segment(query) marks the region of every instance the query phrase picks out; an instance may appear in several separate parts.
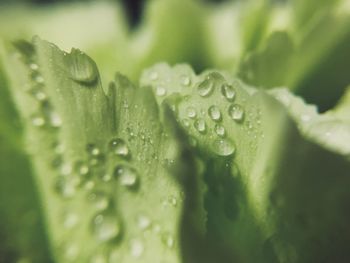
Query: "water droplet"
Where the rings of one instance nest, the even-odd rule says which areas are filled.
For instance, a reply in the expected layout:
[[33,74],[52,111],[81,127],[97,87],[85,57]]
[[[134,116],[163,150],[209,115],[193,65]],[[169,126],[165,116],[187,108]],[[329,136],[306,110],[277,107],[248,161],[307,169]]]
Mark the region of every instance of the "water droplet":
[[134,188],[137,186],[138,182],[138,174],[135,168],[121,164],[121,165],[116,166],[114,174],[115,176],[119,181],[122,186],[125,186],[129,188]]
[[65,214],[63,220],[63,224],[64,228],[68,229],[72,229],[73,228],[78,224],[79,220],[79,216],[77,214],[70,212]]
[[220,121],[221,119],[221,113],[218,107],[214,105],[213,105],[209,107],[208,112],[208,113],[210,117],[213,121]]
[[70,56],[65,57],[69,60],[67,64],[70,76],[74,81],[87,85],[92,84],[95,82],[98,76],[98,72],[95,64],[92,59],[85,54],[79,50],[75,49],[72,49]]
[[73,178],[68,178],[61,176],[59,176],[56,180],[54,184],[54,189],[56,192],[57,193],[64,198],[72,198],[76,193],[76,186],[77,186],[74,180],[71,179]]
[[206,124],[204,120],[203,119],[199,119],[194,122],[194,126],[197,131],[201,133],[205,133],[206,131]]
[[109,204],[109,200],[107,196],[102,192],[93,192],[88,195],[88,202],[89,202],[98,210],[103,210],[107,208]]
[[90,170],[89,166],[84,162],[82,161],[77,161],[75,164],[75,168],[74,168],[75,170],[80,176],[85,177],[89,174]]
[[37,74],[39,75],[37,75],[34,77],[34,81],[38,83],[39,84],[43,84],[45,80],[44,79],[41,75]]
[[198,94],[203,97],[209,96],[212,93],[214,84],[213,83],[211,80],[207,79],[203,80],[198,86]]
[[197,114],[195,108],[190,106],[191,107],[187,107],[186,109],[187,115],[189,118],[195,118]]
[[180,77],[181,81],[181,84],[185,86],[189,86],[191,84],[191,80],[189,76],[184,75]]
[[62,163],[60,169],[60,174],[66,176],[71,174],[73,170],[73,169],[70,163]]
[[132,239],[130,243],[130,253],[132,257],[136,258],[140,258],[144,251],[144,246],[142,241],[138,239]]
[[99,176],[101,180],[105,182],[109,182],[112,178],[111,174],[109,173],[101,173]]
[[168,200],[171,205],[176,206],[177,204],[177,198],[174,196],[170,196]]
[[203,97],[205,97],[210,96],[213,91],[217,83],[224,81],[224,79],[222,75],[216,72],[211,72],[213,73],[209,73],[203,81],[198,85],[197,90],[199,95]]
[[244,116],[244,112],[243,107],[238,104],[233,104],[229,106],[228,113],[231,118],[237,122],[241,122],[243,120]]
[[40,68],[39,67],[37,64],[33,63],[32,62],[29,66],[30,69],[34,71],[36,71]]
[[64,257],[68,262],[73,261],[75,261],[78,257],[80,250],[79,246],[76,244],[69,244],[64,247],[63,252]]
[[92,166],[96,166],[100,164],[105,161],[105,156],[101,153],[95,156],[90,157],[89,161],[89,165]]
[[252,130],[253,128],[253,124],[249,121],[247,121],[246,124],[246,126],[248,130]]
[[117,138],[112,140],[111,140],[109,144],[110,151],[114,154],[121,157],[127,157],[129,154],[129,149],[126,143],[123,139]]
[[225,156],[232,155],[235,151],[235,147],[233,143],[230,140],[226,139],[217,139],[213,141],[212,147],[213,151],[217,154],[221,156]]
[[103,242],[110,241],[120,236],[121,232],[121,225],[118,217],[115,215],[111,213],[106,212],[104,213],[98,214],[93,218],[92,223],[92,231],[95,236],[98,240]]
[[224,137],[226,132],[225,133],[225,129],[222,125],[216,124],[218,125],[215,125],[214,129],[216,134],[221,137]]
[[147,216],[143,215],[139,215],[137,218],[137,223],[138,227],[142,230],[145,230],[149,228],[151,224],[151,221]]
[[58,142],[57,142],[53,144],[53,149],[55,153],[59,155],[64,153],[64,145]]
[[62,121],[60,117],[57,113],[53,112],[51,112],[49,116],[51,126],[55,128],[57,128],[61,127],[62,123]]
[[155,71],[154,71],[150,73],[150,79],[154,81],[158,79],[158,73]]
[[223,83],[221,90],[222,94],[227,100],[232,102],[233,101],[234,101],[236,94],[236,93],[232,85],[225,83],[224,85]]
[[101,153],[100,149],[96,146],[93,144],[88,144],[86,147],[86,149],[89,155],[90,154],[92,156],[99,156]]
[[47,100],[47,96],[45,92],[40,88],[34,88],[30,90],[30,94],[36,99],[39,101],[43,101]]
[[41,127],[45,125],[45,118],[40,114],[33,114],[31,117],[31,122],[34,126],[39,127]]
[[83,184],[84,189],[88,190],[92,190],[95,186],[95,182],[92,180],[87,180],[84,184],[84,186]]
[[164,244],[169,248],[173,248],[175,243],[174,240],[173,236],[167,233],[166,233],[162,235],[162,240],[163,244]]
[[161,97],[162,96],[166,95],[167,91],[166,90],[163,86],[159,86],[157,87],[156,88],[156,95]]

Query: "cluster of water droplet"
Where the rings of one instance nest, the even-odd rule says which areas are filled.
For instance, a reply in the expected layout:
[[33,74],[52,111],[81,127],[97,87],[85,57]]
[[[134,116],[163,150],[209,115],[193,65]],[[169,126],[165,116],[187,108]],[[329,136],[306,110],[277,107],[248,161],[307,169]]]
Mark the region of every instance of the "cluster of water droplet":
[[[165,97],[168,93],[169,92],[167,86],[169,83],[170,79],[164,80],[159,80],[159,75],[157,71],[151,71],[149,75],[149,78],[151,82],[156,83],[156,85],[154,87],[154,91],[156,96],[161,97]],[[177,77],[175,81],[179,83],[181,87],[185,87],[186,88],[190,86],[191,84],[191,77],[187,74],[182,74],[178,78]]]
[[[92,142],[85,146],[86,151],[79,160],[67,161],[66,156],[68,151],[67,146],[59,142],[59,136],[53,136],[57,141],[51,145],[54,155],[50,164],[55,173],[54,178],[50,178],[54,194],[68,204],[83,197],[86,202],[91,208],[88,215],[81,215],[78,210],[73,210],[67,206],[62,210],[59,219],[63,228],[69,233],[78,229],[78,225],[84,225],[87,216],[91,234],[96,240],[98,244],[114,244],[123,239],[123,223],[122,219],[114,207],[114,202],[109,187],[99,187],[107,182],[111,183],[115,182],[124,190],[131,193],[140,187],[140,179],[139,172],[131,163],[133,156],[127,143],[123,138],[113,138],[105,145],[98,145]],[[31,98],[38,104],[38,110],[31,115],[31,124],[36,127],[54,129],[54,134],[58,135],[59,128],[63,125],[60,116],[55,112],[46,92],[45,81],[34,55],[26,61],[30,78],[30,82],[26,90]],[[163,232],[160,225],[154,222],[144,214],[139,214],[136,224],[141,231],[152,231],[160,234],[160,240],[168,248],[174,247],[175,242],[173,236],[168,232]],[[79,244],[72,242],[64,242],[60,247],[63,257],[69,262],[77,260],[83,248]],[[84,84],[90,84],[96,80],[96,73],[93,64],[88,72],[83,74],[78,68],[69,69],[72,80]],[[139,258],[144,253],[145,245],[141,238],[129,239],[130,255],[135,258]],[[105,253],[93,255],[90,262],[108,262],[108,257]],[[191,85],[191,79],[186,76],[181,76],[182,85],[187,86]],[[170,196],[168,203],[175,207],[178,201],[176,197]],[[158,87],[155,93],[159,96],[166,95],[166,90]],[[129,131],[128,141],[134,140],[137,135]],[[114,168],[110,169],[106,162],[112,160]],[[143,141],[150,140],[145,136],[138,134]],[[138,152],[134,157],[139,161]],[[111,251],[110,257],[114,256]],[[81,60],[86,59],[80,56]]]
[[42,75],[40,69],[39,65],[34,61],[36,61],[35,54],[31,55],[33,56],[27,58],[26,62],[28,66],[30,80],[29,84],[26,88],[26,90],[30,96],[36,101],[37,105],[37,111],[32,113],[30,117],[30,120],[33,126],[39,127],[43,127],[45,126],[54,128],[58,128],[62,125],[62,121],[59,115],[54,111],[52,106],[45,91],[45,80]]
[[[135,190],[139,187],[140,180],[139,173],[130,163],[132,159],[132,154],[130,148],[124,139],[120,138],[114,138],[106,145],[107,151],[106,153],[94,144],[88,144],[86,147],[88,157],[86,161],[79,160],[73,165],[60,163],[60,181],[55,186],[57,192],[61,197],[65,199],[74,197],[79,188],[87,190],[87,200],[94,212],[91,221],[91,231],[93,235],[100,244],[107,243],[115,244],[123,238],[123,225],[121,220],[117,213],[111,207],[113,201],[108,192],[101,190],[96,190],[94,180],[100,180],[103,182],[114,180],[122,187],[131,192]],[[150,218],[143,213],[137,216],[135,224],[142,231],[148,231],[152,228],[154,234],[159,232],[161,241],[166,246],[170,248],[174,247],[174,239],[170,234],[161,232],[161,227],[157,224],[153,224]],[[128,240],[129,244],[130,256],[137,258],[141,257],[144,252],[145,246],[141,237]],[[105,161],[105,157],[116,161],[111,175],[106,175],[109,173],[99,173],[95,179],[94,170],[101,171],[98,167]],[[75,213],[66,213],[63,222],[63,226],[68,229],[74,228],[79,223],[79,216]],[[177,197],[171,196],[167,202],[173,206],[177,206]],[[96,254],[91,260],[91,262],[99,262],[105,254]],[[56,145],[57,152],[61,154],[64,150],[61,145]],[[111,253],[109,257],[116,257],[118,253]]]
[[[206,75],[205,78],[196,85],[196,91],[200,98],[205,99],[211,97],[217,90],[223,99],[221,103],[211,105],[207,108],[197,109],[191,105],[186,107],[184,114],[186,116],[180,121],[185,128],[190,128],[192,123],[194,129],[200,135],[204,135],[212,140],[211,148],[217,155],[226,156],[233,154],[235,151],[235,145],[227,136],[226,128],[224,126],[224,119],[233,120],[235,123],[240,124],[244,122],[245,112],[242,106],[235,102],[236,98],[236,90],[233,85],[238,85],[238,83],[231,84],[226,82],[225,78],[221,74],[216,72],[213,72]],[[209,119],[211,123],[205,121]],[[227,115],[225,116],[225,111]]]

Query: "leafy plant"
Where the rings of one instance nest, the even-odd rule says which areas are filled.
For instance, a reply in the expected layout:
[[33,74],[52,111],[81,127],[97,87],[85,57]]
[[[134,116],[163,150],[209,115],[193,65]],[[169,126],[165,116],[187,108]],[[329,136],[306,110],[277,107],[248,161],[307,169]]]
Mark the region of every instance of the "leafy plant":
[[349,98],[350,10],[347,1],[236,1],[213,4],[181,0],[146,2],[143,21],[137,28],[129,28],[121,4],[104,3],[74,4],[27,10],[9,6],[1,10],[0,127],[0,262],[228,262],[347,262],[350,258],[348,247],[350,240],[349,215],[350,181],[350,102]]

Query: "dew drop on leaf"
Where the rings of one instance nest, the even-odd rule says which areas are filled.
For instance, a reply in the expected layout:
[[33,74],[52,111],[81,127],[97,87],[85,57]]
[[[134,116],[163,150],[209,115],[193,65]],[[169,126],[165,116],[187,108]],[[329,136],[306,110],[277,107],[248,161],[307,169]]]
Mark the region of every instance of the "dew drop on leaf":
[[218,124],[216,124],[214,128],[215,133],[219,136],[222,137],[224,137],[226,132],[224,127],[222,125]]
[[86,149],[89,155],[94,156],[99,156],[101,153],[100,149],[96,146],[93,144],[87,144]]
[[235,151],[235,147],[233,143],[228,139],[223,139],[219,138],[221,139],[215,139],[212,144],[212,148],[215,153],[221,156],[227,156],[232,155]]
[[35,82],[39,84],[43,84],[45,81],[43,77],[41,75],[37,74],[33,79]]
[[121,232],[121,226],[119,218],[114,214],[109,212],[98,213],[93,219],[92,222],[92,231],[97,240],[104,242],[110,241],[120,236]]
[[168,233],[164,233],[161,238],[164,245],[169,248],[173,248],[175,243],[174,239],[172,235]]
[[57,154],[63,154],[65,149],[64,150],[64,145],[58,142],[55,142],[53,145],[53,151]]
[[165,88],[166,87],[161,86],[157,86],[159,87],[156,87],[156,95],[160,97],[165,96],[167,92]]
[[63,251],[63,255],[66,261],[67,260],[68,262],[75,261],[77,259],[80,252],[79,246],[76,244],[68,244],[64,246]]
[[191,84],[191,80],[189,76],[184,75],[180,77],[181,81],[181,84],[184,86],[189,86]]
[[144,245],[142,241],[138,239],[134,239],[130,241],[130,253],[133,258],[140,258],[142,255],[144,251]]
[[92,190],[95,186],[95,182],[92,180],[87,180],[84,184],[84,186],[83,184],[84,189],[88,190]]
[[123,139],[119,138],[117,138],[112,140],[111,140],[109,144],[109,148],[112,153],[118,156],[123,157],[127,157],[129,154],[129,149],[126,143]]
[[142,214],[138,216],[136,220],[138,226],[141,230],[145,230],[149,228],[151,224],[151,220],[145,215]]
[[154,224],[153,229],[152,227],[153,232],[157,234],[160,233],[161,229],[161,226],[158,224]]
[[212,72],[207,75],[203,81],[198,84],[197,90],[199,95],[203,97],[207,97],[211,95],[216,85],[224,81],[224,79],[222,75],[216,72]]
[[79,222],[79,216],[75,213],[71,212],[67,212],[64,216],[63,221],[63,227],[67,229],[71,229],[75,227]]
[[112,177],[110,173],[101,173],[99,176],[99,177],[102,181],[107,182],[111,181]]
[[67,62],[69,73],[71,79],[77,82],[87,85],[93,84],[96,80],[98,76],[98,73],[97,68],[95,64],[92,59],[85,54],[79,50],[75,49],[72,49],[70,56],[65,57],[70,61]]
[[108,207],[109,203],[109,200],[106,194],[100,191],[96,191],[89,194],[87,198],[88,202],[94,206],[97,210],[104,210]]
[[228,113],[231,118],[235,121],[237,122],[241,122],[243,120],[244,116],[244,111],[243,107],[238,104],[233,104],[229,106]]
[[55,128],[57,128],[61,127],[62,123],[62,121],[59,115],[55,112],[50,112],[49,118],[51,126]]
[[82,182],[84,182],[88,179],[90,171],[90,167],[83,161],[77,161],[74,165],[74,169],[75,173],[79,175]]
[[47,96],[45,92],[40,88],[39,87],[35,87],[30,90],[30,94],[37,100],[39,101],[43,101],[47,100]]
[[114,175],[121,185],[130,188],[134,188],[137,186],[138,182],[138,174],[135,168],[133,168],[133,167],[121,164],[122,165],[119,165],[115,168]]
[[203,97],[209,96],[213,91],[213,82],[209,79],[205,79],[205,80],[201,82],[198,86],[198,94]]
[[187,107],[186,110],[187,116],[190,118],[195,118],[197,115],[196,111],[194,107],[190,106],[191,107]]
[[70,175],[72,173],[73,169],[71,164],[67,162],[68,163],[62,163],[60,167],[60,171],[59,171],[61,175],[65,175],[63,176]]
[[40,127],[44,126],[46,122],[44,116],[40,114],[33,114],[31,117],[31,122],[33,126]]
[[62,177],[64,176],[59,176],[56,180],[54,184],[54,189],[57,194],[64,198],[71,198],[75,196],[76,192],[76,184],[74,180],[75,179],[70,178]]
[[36,71],[40,68],[39,67],[36,63],[31,63],[30,65],[29,63],[29,68],[34,71]]
[[220,121],[221,119],[221,113],[218,107],[214,105],[213,105],[209,107],[208,112],[210,118],[214,121]]
[[206,131],[206,124],[204,120],[203,119],[199,119],[195,121],[194,124],[195,129],[200,133],[205,133]]
[[174,196],[170,196],[168,200],[171,205],[173,206],[177,206],[177,198]]
[[229,101],[231,102],[234,101],[236,94],[236,93],[232,85],[226,83],[222,85],[221,90],[222,95]]

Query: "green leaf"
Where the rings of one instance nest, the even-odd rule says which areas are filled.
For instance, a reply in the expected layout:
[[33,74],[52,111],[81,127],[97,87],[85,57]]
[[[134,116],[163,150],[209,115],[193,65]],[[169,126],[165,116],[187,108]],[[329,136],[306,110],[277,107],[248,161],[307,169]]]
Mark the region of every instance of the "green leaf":
[[87,5],[83,3],[67,3],[63,5],[47,6],[11,6],[5,7],[0,10],[0,38],[4,40],[25,39],[30,39],[33,35],[37,35],[58,45],[64,50],[68,51],[72,47],[77,47],[89,53],[90,55],[99,65],[103,82],[107,82],[112,79],[116,70],[128,72],[126,62],[129,55],[126,41],[128,30],[124,16],[120,4],[116,3],[99,2],[97,3],[91,3]]
[[[300,99],[294,97],[285,90],[268,93],[247,87],[238,81],[214,71],[210,71],[191,78],[190,95],[185,95],[175,103],[178,120],[192,139],[192,143],[199,151],[206,164],[204,178],[208,188],[205,198],[205,207],[208,214],[207,235],[210,239],[235,252],[237,258],[244,262],[313,262],[350,257],[346,248],[349,216],[344,206],[349,195],[350,180],[347,175],[350,168],[350,163],[339,143],[347,141],[350,131],[348,127],[342,128],[332,137],[340,140],[332,141],[319,135],[325,131],[319,122],[325,119],[328,115],[318,115],[315,106],[308,106]],[[169,72],[156,66],[160,81],[176,75],[178,68],[168,75],[160,75]],[[171,87],[165,94],[173,92],[177,88]],[[330,124],[323,127],[333,129]],[[154,87],[160,84],[155,80]]]
[[29,258],[37,262],[51,262],[46,244],[47,242],[45,230],[42,219],[41,207],[38,204],[38,198],[35,185],[32,179],[32,169],[24,152],[23,153],[22,130],[18,114],[14,106],[8,90],[8,84],[3,71],[2,65],[0,65],[0,161],[0,208],[1,212],[0,219],[0,261],[5,262],[25,261]]
[[287,86],[297,94],[305,98],[308,102],[317,104],[322,111],[329,109],[336,104],[350,81],[347,68],[349,68],[350,32],[350,17],[347,9],[340,11],[336,8],[333,8],[324,13],[319,14],[310,25],[302,29],[292,31],[290,27],[285,29],[286,31],[272,34],[260,48],[254,50],[243,59],[239,71],[239,75],[250,84],[267,88],[272,88],[278,86]]
[[[51,250],[57,262],[71,262],[107,259],[129,262],[153,262],[155,257],[174,262],[193,262],[188,260],[211,262],[213,250],[202,252],[210,243],[203,238],[205,217],[196,161],[186,142],[183,132],[174,124],[174,118],[170,110],[163,110],[164,116],[162,122],[152,91],[148,88],[138,89],[124,77],[117,73],[114,81],[110,83],[107,94],[102,88],[96,65],[88,56],[78,50],[72,50],[70,54],[60,51],[56,46],[34,37],[33,43],[23,42],[16,42],[17,51],[8,50],[5,56],[7,74],[9,78],[16,104],[21,114],[26,132],[25,138],[35,171],[34,175],[39,193],[40,203],[43,207]],[[196,249],[190,250],[182,245],[196,240]],[[80,240],[84,240],[83,248]]]
[[289,2],[293,3],[292,4],[294,20],[295,25],[298,29],[302,29],[304,27],[308,27],[308,25],[312,23],[319,18],[319,17],[331,12],[331,11],[341,0],[320,0],[322,1],[310,0],[306,1],[300,0],[293,0]]
[[146,7],[144,20],[140,27],[131,37],[130,41],[133,64],[133,71],[130,75],[137,80],[143,70],[157,62],[165,61],[169,63],[187,62],[200,71],[209,64],[205,56],[206,46],[204,36],[205,25],[204,22],[205,15],[203,8],[193,1],[179,0],[167,0],[163,1],[151,1]]
[[340,101],[334,110],[334,114],[338,117],[347,121],[350,121],[350,87],[348,87],[345,93]]

